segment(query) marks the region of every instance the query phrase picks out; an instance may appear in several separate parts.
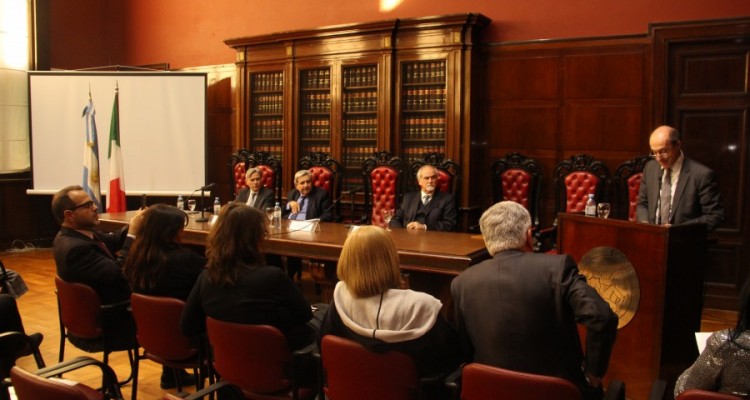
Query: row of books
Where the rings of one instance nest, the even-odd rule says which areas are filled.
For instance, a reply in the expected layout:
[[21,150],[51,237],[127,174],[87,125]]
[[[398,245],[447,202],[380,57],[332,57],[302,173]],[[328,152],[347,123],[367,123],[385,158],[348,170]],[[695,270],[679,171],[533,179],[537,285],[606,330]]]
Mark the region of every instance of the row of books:
[[344,112],[368,111],[373,112],[377,111],[377,91],[368,91],[366,92],[345,92],[343,96],[343,106]]
[[253,113],[260,114],[281,114],[283,111],[283,98],[282,94],[270,94],[266,95],[258,95],[254,97],[253,102]]
[[430,62],[406,63],[404,65],[404,83],[444,83],[446,75],[446,66],[445,61],[434,61]]
[[331,103],[330,93],[309,93],[304,95],[300,106],[302,112],[330,112],[330,101]]
[[445,117],[440,116],[429,118],[406,118],[402,120],[401,129],[402,138],[407,139],[445,139]]
[[353,119],[347,119],[343,120],[343,127],[346,140],[347,139],[375,139],[377,134],[377,118],[355,118]]
[[279,91],[283,90],[283,72],[272,72],[270,73],[261,73],[253,74],[252,91]]
[[283,135],[283,120],[280,118],[275,119],[263,118],[257,118],[253,120],[252,137],[263,139],[281,139]]
[[330,122],[328,119],[314,118],[303,118],[302,123],[302,138],[307,139],[330,139]]
[[445,153],[445,146],[435,145],[433,146],[426,146],[410,147],[406,147],[402,149],[402,154],[401,158],[409,165],[416,161],[420,161],[424,159],[425,154],[434,152],[437,153]]
[[345,167],[355,168],[359,168],[366,159],[372,157],[374,153],[378,150],[376,146],[350,146],[345,149],[342,162]]
[[300,150],[300,154],[306,154],[310,153],[319,152],[325,153],[330,155],[330,146],[314,145],[316,146],[301,146]]
[[268,153],[275,158],[281,163],[282,162],[283,146],[281,145],[268,145],[264,144],[262,145],[258,145],[254,146],[254,150],[257,151],[267,152]]
[[402,91],[402,105],[405,110],[442,110],[445,108],[446,98],[446,88],[433,88],[431,89],[410,89]]
[[301,81],[300,83],[302,88],[330,88],[330,70],[326,69],[318,69],[316,70],[306,70],[302,71],[301,76]]
[[377,66],[371,65],[372,66],[351,67],[345,68],[343,72],[343,83],[344,87],[373,86],[377,85]]

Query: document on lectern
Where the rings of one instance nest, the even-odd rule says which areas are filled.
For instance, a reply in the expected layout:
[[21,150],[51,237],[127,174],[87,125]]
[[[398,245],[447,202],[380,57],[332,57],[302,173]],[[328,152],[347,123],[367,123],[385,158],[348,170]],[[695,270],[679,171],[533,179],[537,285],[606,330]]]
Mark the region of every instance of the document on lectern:
[[300,231],[305,232],[312,232],[320,230],[319,226],[320,218],[315,219],[303,220],[290,220],[288,228],[288,232],[296,232]]

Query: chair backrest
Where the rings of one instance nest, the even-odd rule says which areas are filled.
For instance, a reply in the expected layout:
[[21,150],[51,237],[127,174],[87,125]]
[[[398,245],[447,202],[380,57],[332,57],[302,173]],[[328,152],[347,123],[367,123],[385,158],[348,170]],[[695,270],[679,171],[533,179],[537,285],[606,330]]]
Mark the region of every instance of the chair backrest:
[[445,159],[445,155],[441,153],[431,152],[423,154],[423,159],[413,162],[410,167],[412,186],[415,190],[419,188],[418,181],[416,175],[420,168],[426,165],[431,165],[435,167],[438,173],[437,188],[441,192],[454,194],[458,198],[458,193],[460,174],[460,168],[457,163],[449,159]]
[[690,389],[692,390],[687,390],[679,394],[674,400],[738,400],[742,397],[735,396],[728,394],[696,389]]
[[278,159],[267,152],[259,151],[254,152],[248,152],[247,169],[254,167],[258,168],[261,172],[261,181],[263,186],[274,191],[276,201],[281,201],[281,195],[282,175],[281,164]]
[[383,209],[396,209],[401,201],[401,179],[403,175],[403,167],[401,159],[386,151],[377,153],[363,162],[364,197],[367,222],[374,225],[380,225],[384,223],[382,212]]
[[327,335],[322,338],[321,350],[323,365],[327,378],[326,395],[334,400],[345,399],[373,400],[378,399],[402,400],[412,399],[418,390],[418,377],[415,363],[411,357],[405,354],[393,351],[382,353],[375,353],[368,350],[358,343],[338,336]]
[[491,167],[492,175],[493,202],[508,201],[514,201],[524,206],[529,212],[534,225],[539,225],[538,216],[542,179],[541,170],[536,161],[526,156],[516,152],[511,152],[504,157],[494,162]]
[[193,345],[191,339],[181,333],[180,326],[180,319],[185,305],[184,301],[175,298],[152,296],[133,293],[131,297],[131,306],[136,325],[136,335],[139,343],[146,352],[165,360],[183,360],[193,357],[198,353],[198,349]]
[[44,399],[67,400],[82,400],[103,399],[103,395],[95,390],[82,384],[43,378],[18,367],[13,367],[10,372],[11,376],[11,380],[18,400],[33,400]]
[[[330,157],[327,153],[321,152],[312,152],[301,158],[298,165],[299,169],[306,169],[310,171],[312,184],[327,191],[330,195],[332,199],[340,199],[342,188],[342,169],[340,163],[336,160]],[[340,213],[340,204],[338,201],[334,208],[334,220],[337,220]]]
[[101,305],[100,300],[96,292],[89,286],[79,283],[66,282],[57,275],[55,281],[58,303],[60,320],[69,333],[77,337],[85,339],[94,339],[102,336],[103,331],[100,319]]
[[245,176],[247,169],[247,161],[249,157],[249,153],[246,149],[241,149],[230,156],[230,160],[228,164],[231,174],[233,185],[233,191],[235,196],[239,191],[247,186]]
[[580,213],[584,211],[586,202],[589,194],[594,194],[597,202],[606,201],[605,194],[610,175],[609,171],[604,163],[586,154],[576,154],[558,164],[555,170],[556,212]]
[[636,209],[642,174],[646,164],[651,158],[650,156],[638,156],[623,163],[616,169],[614,177],[617,193],[617,203],[615,211],[617,217],[631,221],[636,221]]
[[209,341],[213,350],[213,366],[217,373],[225,380],[247,391],[263,393],[272,393],[291,386],[291,381],[284,373],[285,364],[292,358],[285,337],[277,328],[266,325],[255,325],[227,322],[208,317],[206,322]]
[[561,378],[518,372],[472,362],[463,368],[461,388],[461,400],[468,400],[491,399],[500,400],[508,399],[541,400],[553,399],[558,400],[583,400],[578,388],[570,382]]

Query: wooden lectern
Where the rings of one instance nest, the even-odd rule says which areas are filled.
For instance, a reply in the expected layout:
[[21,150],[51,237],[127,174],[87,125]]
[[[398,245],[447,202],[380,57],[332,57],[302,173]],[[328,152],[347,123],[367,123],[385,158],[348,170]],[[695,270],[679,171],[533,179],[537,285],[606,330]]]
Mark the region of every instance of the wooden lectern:
[[[671,388],[681,372],[692,364],[698,354],[694,333],[700,329],[703,294],[703,273],[706,260],[706,226],[702,224],[667,227],[626,221],[588,217],[572,214],[559,214],[558,219],[558,251],[573,257],[590,282],[611,304],[614,311],[620,315],[621,321],[606,378],[622,380],[626,384],[628,399],[648,399],[651,384],[658,378],[667,380]],[[617,263],[599,263],[602,254],[625,254]],[[580,264],[593,263],[598,273],[592,278],[585,272],[588,266]],[[628,302],[634,305],[630,313],[620,310],[618,302]],[[621,290],[628,285],[638,285],[625,293]],[[601,281],[607,293],[603,293],[596,283]],[[629,283],[623,282],[626,276],[632,277]],[[607,267],[612,270],[613,274],[607,277]]]

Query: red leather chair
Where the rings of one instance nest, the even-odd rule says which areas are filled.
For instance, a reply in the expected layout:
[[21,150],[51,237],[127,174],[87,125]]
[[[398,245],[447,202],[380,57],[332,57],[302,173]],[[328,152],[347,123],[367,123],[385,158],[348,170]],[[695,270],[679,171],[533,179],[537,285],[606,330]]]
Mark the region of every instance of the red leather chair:
[[[72,360],[42,369],[33,373],[14,366],[10,373],[17,400],[32,400],[47,399],[64,400],[123,399],[115,374],[110,367],[90,357],[79,357]],[[100,369],[102,376],[102,383],[101,392],[80,383],[56,380],[54,377],[64,373],[80,369],[88,366],[93,366]]]
[[240,190],[247,187],[245,175],[247,168],[247,162],[250,152],[244,149],[240,149],[235,153],[231,155],[228,165],[230,169],[233,185],[233,194],[235,198]]
[[690,389],[692,390],[687,390],[679,394],[674,400],[741,400],[741,397],[735,396],[728,394],[696,389]]
[[458,191],[460,187],[459,183],[460,175],[460,167],[456,163],[449,159],[445,159],[445,155],[441,153],[431,152],[423,154],[423,159],[413,162],[410,167],[411,177],[414,180],[412,186],[415,190],[419,188],[418,182],[416,178],[416,174],[421,167],[425,165],[432,165],[437,169],[438,173],[437,189],[442,192],[454,194],[457,198],[459,196]]
[[[277,328],[271,326],[243,324],[221,321],[208,317],[206,321],[209,342],[213,350],[213,370],[225,381],[242,389],[247,399],[267,400],[272,399],[305,399],[314,398],[316,394],[314,389],[298,387],[297,370],[294,360],[284,336]],[[292,377],[288,376],[285,372],[286,365],[292,365]],[[305,350],[312,350],[314,345]]]
[[366,214],[362,222],[380,226],[385,224],[382,215],[382,209],[396,209],[401,201],[401,190],[403,171],[403,165],[401,159],[386,151],[382,151],[367,159],[363,163],[364,195]]
[[273,190],[276,195],[276,201],[281,202],[282,170],[280,161],[275,157],[266,152],[249,152],[246,165],[248,169],[253,167],[258,168],[261,172],[261,177],[262,185],[267,188]]
[[418,398],[419,382],[415,363],[411,357],[405,354],[392,351],[381,353],[370,352],[358,343],[338,336],[327,335],[322,338],[321,349],[321,355],[327,383],[324,387],[326,397],[332,400],[346,400],[350,399],[367,400],[378,400],[382,399],[397,400],[406,400]]
[[[180,319],[185,305],[184,301],[176,298],[151,296],[133,293],[131,297],[131,306],[136,325],[136,335],[139,343],[142,348],[142,354],[136,353],[133,376],[132,397],[135,400],[137,391],[139,362],[142,359],[148,359],[164,366],[177,369],[191,368],[196,375],[197,389],[201,389],[205,378],[208,374],[205,365],[204,351],[188,337],[183,335],[180,329]],[[177,376],[177,391],[182,393],[182,384]]]
[[617,202],[615,210],[617,218],[625,219],[632,221],[636,221],[636,208],[638,196],[643,170],[646,164],[651,158],[650,156],[638,156],[621,164],[616,170],[614,176],[614,180],[617,193]]
[[[56,276],[55,280],[58,304],[58,312],[60,324],[60,339],[59,362],[63,362],[66,339],[68,335],[98,343],[99,351],[103,352],[103,364],[107,367],[110,353],[114,351],[127,351],[132,373],[122,384],[129,382],[133,377],[133,370],[135,366],[134,354],[137,350],[137,343],[134,334],[131,343],[115,343],[111,338],[113,329],[119,329],[125,326],[132,330],[132,326],[126,326],[133,321],[120,321],[131,303],[127,301],[110,305],[102,305],[96,292],[90,287],[84,284],[67,282]],[[115,320],[123,325],[116,327],[109,322]],[[90,349],[82,348],[85,352],[97,352]]]
[[299,169],[306,169],[310,171],[312,183],[317,187],[324,189],[328,192],[333,200],[338,200],[333,209],[333,217],[334,221],[338,221],[340,216],[340,201],[342,186],[341,181],[342,177],[341,174],[342,170],[339,162],[332,158],[326,153],[322,152],[312,152],[301,158],[298,165]]
[[542,179],[540,168],[535,160],[516,152],[511,152],[504,157],[494,162],[491,167],[492,175],[493,202],[508,201],[514,201],[522,205],[529,211],[534,228],[539,226],[539,207]]

